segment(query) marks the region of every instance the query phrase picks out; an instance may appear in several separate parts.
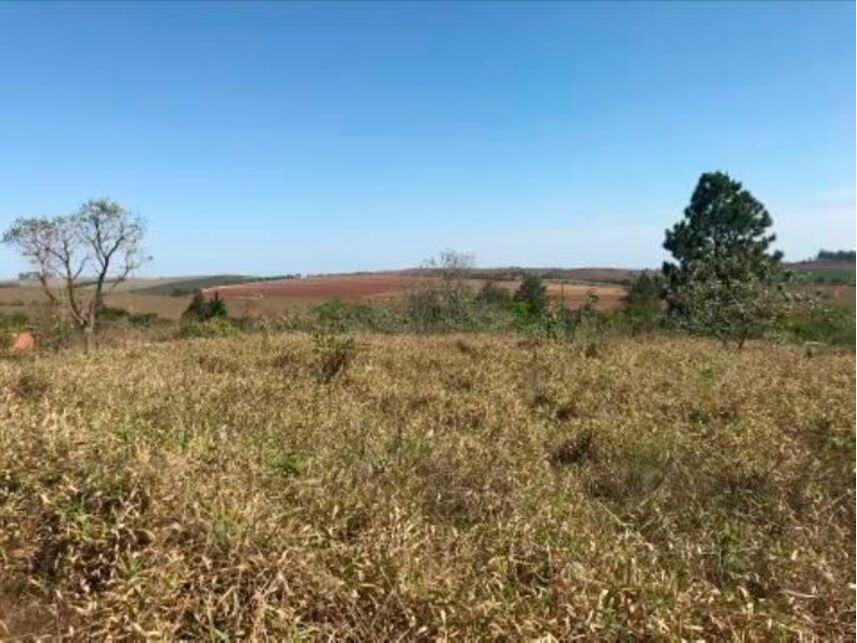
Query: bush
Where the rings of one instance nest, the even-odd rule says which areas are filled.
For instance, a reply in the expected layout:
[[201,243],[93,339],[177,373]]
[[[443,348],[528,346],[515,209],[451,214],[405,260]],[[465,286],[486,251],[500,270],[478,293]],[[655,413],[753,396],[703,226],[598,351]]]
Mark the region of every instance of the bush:
[[423,265],[428,279],[423,280],[407,292],[405,298],[405,315],[411,328],[421,332],[458,330],[471,327],[473,323],[472,316],[475,297],[466,279],[472,269],[473,257],[452,251],[442,252],[437,261],[431,259]]
[[662,325],[664,318],[664,304],[662,296],[663,286],[662,280],[658,274],[651,274],[647,271],[643,271],[629,286],[626,298],[626,305],[623,316],[630,329],[634,333],[654,329]]
[[787,340],[803,342],[818,342],[836,345],[855,345],[855,315],[833,302],[822,299],[810,299],[796,303],[782,324],[782,332]]
[[98,317],[99,322],[104,325],[128,325],[136,327],[149,327],[155,325],[159,320],[157,313],[132,313],[122,308],[103,305],[99,308]]
[[478,302],[489,305],[500,306],[506,306],[511,302],[512,298],[508,290],[498,285],[493,281],[489,280],[484,284],[476,298]]
[[24,313],[18,312],[12,313],[0,313],[0,328],[4,331],[10,331],[15,332],[26,329],[28,327],[29,321],[28,317]]
[[390,307],[360,302],[345,302],[337,298],[328,301],[318,306],[312,311],[314,320],[321,328],[330,332],[364,331],[381,332],[392,332],[405,329],[405,321],[399,313]]
[[547,307],[547,299],[546,288],[539,277],[535,275],[528,275],[524,279],[513,296],[515,302],[526,304],[531,314],[538,316],[544,313]]
[[202,321],[191,321],[183,324],[180,333],[182,337],[227,337],[235,335],[238,329],[234,321],[227,317],[215,317]]
[[215,318],[226,318],[228,315],[225,302],[220,297],[216,291],[213,297],[209,299],[205,297],[201,290],[197,290],[188,306],[182,315],[182,322],[204,321]]
[[329,383],[349,366],[354,356],[356,345],[354,337],[346,335],[334,335],[323,333],[316,333],[313,337],[313,351],[316,361],[316,377],[320,382]]

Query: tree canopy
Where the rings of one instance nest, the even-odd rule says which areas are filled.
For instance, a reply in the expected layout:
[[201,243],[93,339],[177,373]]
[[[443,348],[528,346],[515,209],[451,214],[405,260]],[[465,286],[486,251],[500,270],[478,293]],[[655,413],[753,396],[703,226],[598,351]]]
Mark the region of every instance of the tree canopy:
[[723,339],[735,339],[741,346],[748,337],[759,333],[774,311],[772,277],[779,268],[782,254],[769,249],[776,236],[769,231],[773,221],[765,206],[738,182],[722,171],[702,174],[681,220],[666,232],[664,248],[671,252],[676,262],[664,262],[665,293],[670,313],[695,329],[712,332]]
[[22,217],[13,222],[3,235],[3,242],[17,248],[32,265],[36,276],[50,303],[64,306],[70,320],[86,333],[88,345],[95,330],[97,314],[104,306],[103,295],[123,281],[147,259],[141,245],[145,230],[144,221],[111,199],[95,199],[85,202],[74,214],[49,217]]

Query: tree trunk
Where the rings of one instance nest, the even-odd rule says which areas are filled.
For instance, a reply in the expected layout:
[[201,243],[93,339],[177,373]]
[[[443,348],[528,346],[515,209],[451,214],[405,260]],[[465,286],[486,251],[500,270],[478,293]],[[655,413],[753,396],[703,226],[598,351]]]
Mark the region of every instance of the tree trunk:
[[84,329],[84,336],[85,342],[84,347],[85,353],[89,354],[94,347],[94,328],[87,325]]

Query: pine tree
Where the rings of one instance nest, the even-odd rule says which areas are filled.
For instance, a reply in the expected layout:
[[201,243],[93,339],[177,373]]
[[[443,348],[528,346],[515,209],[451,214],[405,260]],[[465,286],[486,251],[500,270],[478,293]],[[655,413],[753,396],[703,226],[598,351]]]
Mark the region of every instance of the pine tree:
[[776,317],[781,294],[773,285],[773,277],[780,265],[782,253],[768,251],[776,236],[768,232],[773,220],[764,205],[738,182],[720,171],[701,175],[682,220],[666,233],[664,248],[671,252],[678,263],[664,263],[663,271],[666,282],[665,294],[671,316],[692,329],[712,333],[724,341],[735,340],[740,348],[749,337],[761,335]]

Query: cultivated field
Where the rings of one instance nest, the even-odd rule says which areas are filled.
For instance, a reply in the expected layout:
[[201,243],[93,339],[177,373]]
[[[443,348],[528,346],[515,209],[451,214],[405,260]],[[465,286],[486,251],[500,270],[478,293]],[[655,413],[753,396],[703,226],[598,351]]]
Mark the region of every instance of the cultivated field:
[[333,378],[325,368],[336,355],[330,344],[301,334],[192,341],[0,361],[0,613],[5,637],[36,635],[73,638],[418,640],[423,639],[631,639],[852,640],[854,636],[854,354],[758,344],[736,353],[710,341],[685,338],[614,338],[583,347],[516,337],[359,337],[352,364]]
[[[390,299],[399,297],[429,278],[409,273],[392,272],[334,275],[221,286],[203,290],[210,297],[216,292],[231,309],[245,311],[249,316],[281,312],[289,305],[316,305],[334,298],[349,301],[372,299]],[[624,287],[614,284],[584,283],[564,283],[558,280],[545,280],[548,296],[556,301],[564,297],[567,305],[576,308],[585,301],[587,292],[592,291],[598,296],[597,310],[614,310],[621,308],[625,291]],[[512,292],[520,285],[520,280],[507,279],[494,282]],[[472,279],[467,282],[476,292],[486,281],[481,279]]]
[[[282,314],[287,309],[306,310],[335,298],[347,301],[397,299],[426,278],[395,272],[334,275],[268,281],[246,282],[246,277],[235,277],[240,283],[228,284],[229,276],[187,277],[152,279],[134,279],[122,284],[105,298],[107,305],[122,308],[132,313],[154,313],[168,320],[178,320],[190,301],[194,289],[199,288],[209,297],[216,292],[227,304],[231,315],[243,317],[253,317]],[[557,280],[545,280],[549,298],[557,302],[563,296],[569,307],[576,308],[584,302],[588,291],[592,291],[600,298],[595,307],[600,310],[615,310],[622,307],[626,289],[620,285],[604,283],[561,282]],[[7,282],[0,284],[0,313],[29,312],[44,307],[47,300],[40,288],[32,283]],[[495,283],[513,293],[518,286],[519,280],[503,280]],[[468,282],[475,291],[481,288],[485,280],[473,279]]]

